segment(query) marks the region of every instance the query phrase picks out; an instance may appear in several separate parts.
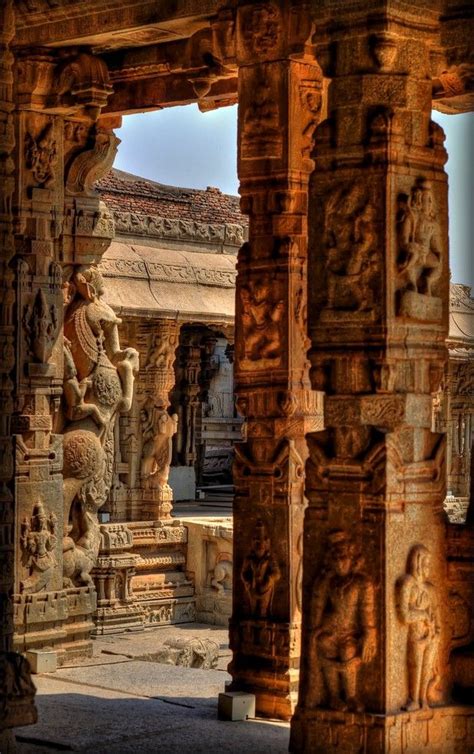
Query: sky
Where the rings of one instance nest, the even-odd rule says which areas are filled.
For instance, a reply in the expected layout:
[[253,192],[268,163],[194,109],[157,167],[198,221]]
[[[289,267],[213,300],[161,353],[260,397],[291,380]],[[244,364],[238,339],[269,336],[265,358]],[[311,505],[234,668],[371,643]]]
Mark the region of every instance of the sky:
[[[162,183],[193,188],[219,187],[224,193],[238,194],[238,185],[236,161],[237,129],[237,105],[201,114],[196,104],[135,115],[124,116],[122,127],[116,132],[121,140],[114,167]],[[474,289],[474,113],[450,116],[434,112],[433,119],[442,126],[446,134],[446,146],[449,156],[446,168],[449,179],[449,226],[452,281],[469,285]]]

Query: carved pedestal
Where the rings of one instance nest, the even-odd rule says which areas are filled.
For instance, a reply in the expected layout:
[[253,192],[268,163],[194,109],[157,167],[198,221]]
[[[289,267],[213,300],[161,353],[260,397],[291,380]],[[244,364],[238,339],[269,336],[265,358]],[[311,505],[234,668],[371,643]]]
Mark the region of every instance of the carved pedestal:
[[236,445],[235,465],[233,614],[230,624],[232,689],[253,692],[256,696],[257,714],[289,719],[296,701],[300,649],[302,528],[305,503],[303,486],[304,464],[307,454],[305,434],[319,428],[317,395],[310,390],[307,368],[306,304],[307,180],[313,164],[309,156],[312,134],[320,117],[322,76],[305,43],[310,33],[310,15],[294,16],[287,4],[257,5],[243,3],[238,12],[237,53],[239,64],[239,167],[241,206],[249,216],[249,242],[242,245],[238,260],[235,360],[237,407],[246,419],[246,442]]
[[[302,664],[298,707],[292,722],[291,750],[295,752],[468,752],[472,746],[474,708],[450,705],[448,665],[452,642],[447,594],[446,519],[442,508],[446,490],[445,435],[432,429],[432,403],[445,367],[449,296],[446,160],[441,129],[431,122],[430,49],[438,18],[427,5],[414,26],[409,11],[384,2],[373,17],[335,0],[317,13],[316,54],[330,76],[328,118],[317,128],[309,204],[309,315],[313,388],[325,391],[324,431],[310,434],[306,478],[307,507],[304,546]],[[338,17],[337,32],[331,21]]]

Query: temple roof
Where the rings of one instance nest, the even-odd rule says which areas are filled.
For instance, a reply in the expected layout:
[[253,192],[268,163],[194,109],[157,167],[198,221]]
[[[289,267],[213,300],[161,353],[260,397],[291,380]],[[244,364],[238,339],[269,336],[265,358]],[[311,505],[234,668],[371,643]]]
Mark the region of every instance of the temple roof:
[[115,212],[131,212],[145,215],[152,214],[172,219],[186,219],[200,222],[221,224],[232,223],[248,225],[247,219],[240,211],[238,196],[224,194],[217,188],[209,187],[205,190],[176,187],[163,184],[122,171],[114,169],[95,185],[109,208]]

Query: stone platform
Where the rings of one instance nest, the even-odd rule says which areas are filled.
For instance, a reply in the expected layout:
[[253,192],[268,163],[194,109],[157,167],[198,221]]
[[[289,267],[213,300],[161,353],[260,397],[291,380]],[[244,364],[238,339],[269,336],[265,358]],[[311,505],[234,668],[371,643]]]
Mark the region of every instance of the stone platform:
[[[101,637],[94,641],[94,657],[82,666],[63,667],[55,673],[34,676],[38,691],[36,699],[39,712],[38,725],[16,730],[18,754],[43,754],[54,751],[75,751],[99,754],[124,754],[129,752],[179,754],[215,751],[231,754],[283,754],[288,751],[289,724],[271,721],[223,722],[217,720],[217,699],[230,677],[224,669],[229,659],[226,630],[193,624],[153,629],[140,634]],[[178,667],[157,663],[152,659],[166,639],[183,636],[213,639],[220,646],[218,670],[207,670]]]

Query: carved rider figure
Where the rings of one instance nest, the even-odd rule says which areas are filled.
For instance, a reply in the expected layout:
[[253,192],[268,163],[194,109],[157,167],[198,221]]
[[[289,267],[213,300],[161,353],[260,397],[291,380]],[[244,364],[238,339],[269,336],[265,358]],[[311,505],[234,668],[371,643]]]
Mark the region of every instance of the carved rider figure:
[[433,288],[439,279],[442,271],[441,260],[441,248],[438,233],[438,226],[434,209],[431,183],[424,180],[415,184],[412,189],[409,201],[405,204],[399,199],[399,206],[400,210],[398,224],[399,254],[398,265],[399,271],[406,280],[408,290],[432,296]]
[[69,304],[65,313],[64,333],[66,338],[65,401],[65,415],[69,420],[64,431],[64,490],[65,522],[71,524],[64,534],[64,575],[66,584],[91,584],[90,572],[96,560],[100,541],[99,529],[96,515],[99,508],[106,502],[112,481],[114,454],[114,424],[119,413],[131,409],[134,379],[138,371],[138,352],[132,348],[120,349],[118,326],[121,321],[102,299],[104,291],[102,276],[96,266],[78,268],[68,286]]
[[434,585],[429,581],[431,558],[429,550],[423,545],[415,545],[409,553],[406,576],[402,580],[399,586],[399,611],[402,622],[408,627],[407,642],[408,699],[403,708],[408,711],[429,707],[430,698],[438,679],[436,663],[440,636],[440,621],[436,591]]
[[31,523],[25,519],[21,527],[21,535],[20,542],[27,559],[27,564],[30,570],[30,576],[20,584],[23,593],[35,593],[47,589],[57,563],[54,551],[57,540],[56,534],[57,522],[55,515],[51,513],[48,520],[41,500],[34,505]]
[[357,697],[357,681],[361,665],[370,662],[375,656],[377,649],[377,641],[375,621],[374,588],[371,580],[361,573],[355,545],[345,531],[335,530],[329,536],[328,566],[315,588],[312,615],[311,658],[313,663],[319,663],[327,689],[329,708],[337,710],[363,711],[363,706]]
[[240,574],[248,596],[252,616],[259,618],[267,616],[271,606],[275,585],[280,578],[280,569],[276,560],[271,551],[271,543],[264,524],[259,518],[256,523],[252,542],[251,553],[245,557]]

